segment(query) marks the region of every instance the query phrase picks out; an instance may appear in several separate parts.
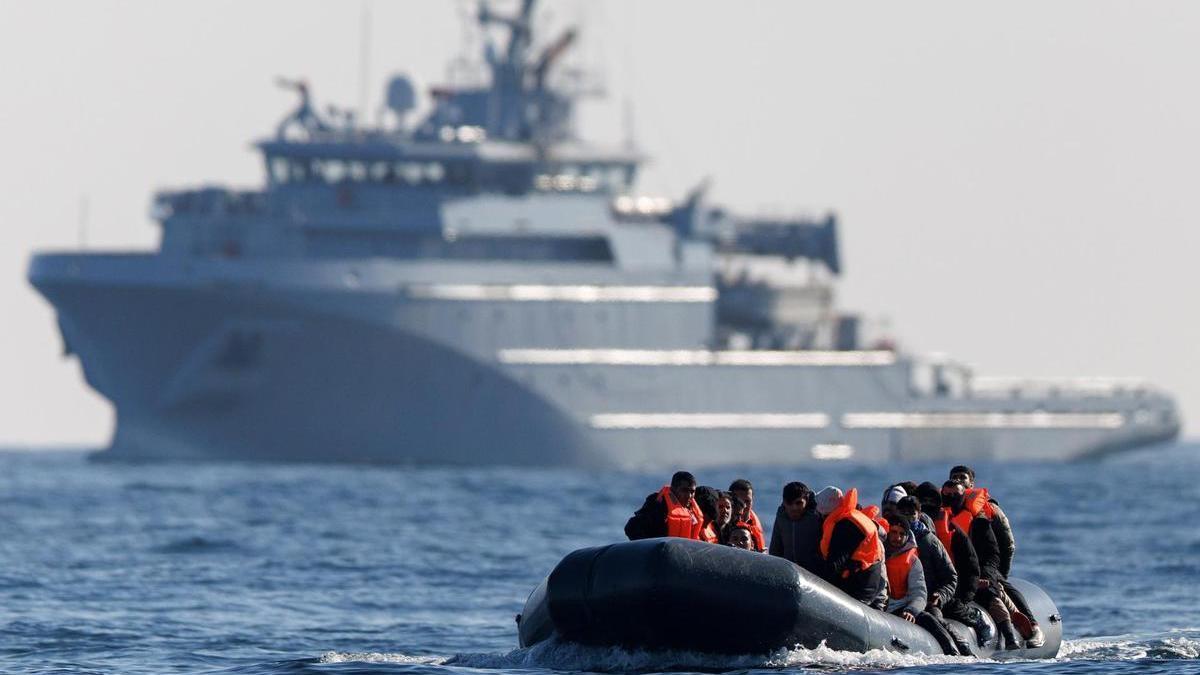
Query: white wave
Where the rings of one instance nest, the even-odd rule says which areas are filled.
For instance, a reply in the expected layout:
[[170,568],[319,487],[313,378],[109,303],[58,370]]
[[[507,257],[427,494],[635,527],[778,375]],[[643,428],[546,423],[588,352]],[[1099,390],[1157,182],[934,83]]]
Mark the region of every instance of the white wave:
[[[805,667],[852,671],[867,669],[885,670],[937,665],[996,663],[971,657],[911,654],[876,649],[865,653],[834,650],[823,644],[813,649],[798,647],[761,655],[719,655],[687,651],[626,649],[618,647],[590,647],[551,639],[534,646],[498,653],[471,653],[452,656],[413,656],[400,653],[361,652],[327,652],[321,656],[320,663],[340,663],[351,662],[430,665],[490,670],[539,670],[612,673],[619,672],[660,672],[676,670],[724,671],[762,668],[769,669],[791,669]],[[1087,638],[1064,641],[1056,660],[1060,662],[1085,661],[1179,660],[1200,659],[1200,630],[1187,628],[1151,635],[1124,635]]]
[[939,655],[909,654],[884,650],[873,650],[863,653],[836,650],[829,648],[823,644],[813,649],[799,647],[778,652],[765,662],[763,666],[773,668],[791,668],[803,666],[833,666],[849,669],[874,668],[903,668],[928,665],[979,663],[987,661],[970,657]]
[[442,665],[448,658],[439,656],[412,656],[399,653],[364,652],[342,652],[330,651],[321,655],[319,662],[323,664],[331,664],[352,662],[371,663]]
[[1146,659],[1159,660],[1173,660],[1200,659],[1200,631],[1193,628],[1173,629],[1164,633],[1149,635],[1125,635],[1098,637],[1064,641],[1057,660],[1066,661],[1096,660],[1101,661],[1126,661]]
[[875,668],[884,669],[943,664],[979,663],[977,659],[962,657],[917,655],[877,650],[861,653],[834,650],[823,645],[813,649],[798,648],[778,651],[764,655],[719,655],[687,651],[665,650],[660,651],[630,650],[618,647],[590,647],[553,640],[548,640],[533,647],[500,654],[463,654],[447,661],[446,665],[485,669],[546,669],[558,671],[625,672],[657,672],[673,670],[734,670],[760,668],[793,668],[803,666],[820,666],[849,669]]

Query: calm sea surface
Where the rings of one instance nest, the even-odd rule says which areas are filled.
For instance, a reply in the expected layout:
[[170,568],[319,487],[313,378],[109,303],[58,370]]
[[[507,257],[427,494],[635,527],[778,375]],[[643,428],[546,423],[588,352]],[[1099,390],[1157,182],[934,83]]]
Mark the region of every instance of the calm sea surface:
[[[1044,586],[1059,604],[1069,639],[1056,661],[1003,664],[956,659],[803,650],[737,658],[588,649],[558,643],[517,650],[514,618],[529,591],[563,555],[575,548],[620,540],[627,515],[667,478],[657,474],[539,470],[189,464],[119,465],[89,462],[82,453],[0,453],[0,671],[19,673],[402,673],[414,675],[533,675],[588,671],[875,671],[897,669],[915,673],[1200,673],[1200,446],[1183,445],[1094,463],[1063,465],[977,465],[980,481],[997,495],[1012,518],[1018,539],[1015,573]],[[799,478],[812,486],[856,486],[872,501],[894,480],[943,480],[948,466],[915,464],[880,469],[842,466],[739,468],[697,472],[700,482],[722,487],[735,477],[748,477],[758,487],[758,512],[770,524],[783,482]]]

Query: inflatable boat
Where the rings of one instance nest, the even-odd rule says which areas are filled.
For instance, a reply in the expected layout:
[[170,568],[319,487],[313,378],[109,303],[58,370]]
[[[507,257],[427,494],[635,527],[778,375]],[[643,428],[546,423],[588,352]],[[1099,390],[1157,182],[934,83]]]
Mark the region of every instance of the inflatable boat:
[[[588,645],[748,654],[798,647],[814,648],[823,643],[831,649],[861,652],[878,649],[906,653],[943,654],[932,634],[898,617],[862,605],[823,580],[787,560],[759,553],[680,538],[659,538],[581,549],[568,554],[530,595],[518,620],[520,646],[528,647],[553,637]],[[1053,658],[1062,641],[1062,619],[1053,602],[1041,587],[1013,578],[1043,630],[1046,642],[1039,648],[1002,649],[997,630],[981,645],[972,627],[949,621],[951,631],[975,648],[975,656],[1003,658]]]

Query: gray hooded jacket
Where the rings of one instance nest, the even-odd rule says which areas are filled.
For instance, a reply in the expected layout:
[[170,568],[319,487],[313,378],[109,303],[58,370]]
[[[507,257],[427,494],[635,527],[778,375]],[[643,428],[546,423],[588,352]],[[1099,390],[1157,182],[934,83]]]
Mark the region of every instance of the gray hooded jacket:
[[[907,610],[915,615],[924,611],[927,603],[927,590],[923,568],[919,556],[914,559],[907,578],[907,594],[901,599],[889,599],[887,609],[888,613],[896,613],[902,610]],[[908,537],[903,545],[895,549],[885,546],[886,555],[888,560],[896,556],[904,554],[908,551],[916,549],[916,543],[913,535],[910,531]]]
[[934,532],[926,526],[924,520],[918,520],[912,527],[912,534],[915,539],[926,582],[928,594],[928,601],[932,602],[935,594],[943,606],[953,597],[957,588],[958,574],[948,553]]

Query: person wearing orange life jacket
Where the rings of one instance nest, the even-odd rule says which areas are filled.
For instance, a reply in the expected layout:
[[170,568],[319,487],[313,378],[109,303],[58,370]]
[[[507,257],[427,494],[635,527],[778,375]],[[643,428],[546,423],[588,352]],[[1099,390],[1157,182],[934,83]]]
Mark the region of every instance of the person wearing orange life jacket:
[[746,504],[747,511],[745,517],[744,522],[750,526],[754,546],[755,550],[762,552],[766,550],[764,531],[761,522],[753,509],[754,489],[750,481],[745,479],[736,479],[731,483],[728,491]]
[[926,611],[934,613],[955,595],[958,581],[958,576],[949,553],[939,539],[933,529],[927,527],[924,520],[920,519],[920,505],[914,496],[906,496],[898,502],[892,515],[902,518],[913,537],[924,572],[928,593]]
[[1011,603],[1001,583],[1003,579],[998,570],[999,562],[999,549],[985,507],[986,495],[975,493],[969,501],[965,497],[965,489],[962,484],[954,481],[945,481],[941,491],[943,505],[950,521],[965,531],[979,557],[980,569],[980,579],[977,585],[976,600],[986,608],[996,622],[999,630],[1004,639],[1006,649],[1018,649],[1022,647],[1022,643],[1013,624]]
[[996,500],[986,490],[975,485],[975,472],[970,466],[958,465],[951,468],[949,479],[963,484],[967,501],[976,498],[981,494],[985,500],[984,507],[986,515],[990,518],[999,549],[1000,559],[998,570],[1002,578],[1000,582],[1005,588],[1005,592],[1022,615],[1027,618],[1028,622],[1017,622],[1028,647],[1041,647],[1044,643],[1044,636],[1036,619],[1022,593],[1008,581],[1016,546],[1011,523],[1007,515]]
[[852,489],[844,494],[835,486],[828,486],[815,495],[816,511],[824,518],[819,550],[824,562],[824,578],[859,602],[880,609],[887,605],[886,578],[883,572],[883,548],[877,524],[857,509],[857,489]]
[[889,527],[885,541],[885,566],[888,579],[889,593],[888,612],[915,623],[917,615],[924,611],[927,603],[928,593],[923,566],[920,560],[916,542],[906,523],[898,516],[892,513],[887,520]]
[[895,514],[898,502],[910,494],[902,485],[898,484],[888,488],[884,493],[880,503],[881,507],[877,510],[878,516],[871,514],[874,519],[879,522],[885,533],[890,528],[886,519],[887,516]]
[[980,488],[975,485],[975,471],[968,466],[960,465],[951,468],[948,479],[963,484],[967,501],[982,497],[982,510],[991,522],[993,533],[997,541],[1000,559],[997,569],[1005,578],[1009,575],[1016,548],[1015,540],[1010,520],[999,504],[985,488]]
[[[957,633],[953,632],[945,622],[944,609],[948,604],[954,603],[958,582],[958,575],[950,556],[933,529],[925,524],[932,521],[922,517],[920,504],[915,496],[906,496],[897,503],[895,510],[889,517],[901,519],[912,535],[924,573],[927,592],[927,601],[925,611],[929,616],[917,622],[938,625],[927,629],[932,632],[945,631],[944,637],[949,639],[942,645],[947,654],[972,655],[973,649],[969,642]],[[976,610],[965,617],[965,624],[972,625],[980,621],[982,613]],[[961,609],[955,606],[954,611],[961,614]],[[917,486],[912,486],[915,494]]]
[[696,539],[701,539],[704,517],[695,501],[696,483],[694,476],[686,471],[679,471],[674,474],[670,485],[662,487],[658,492],[648,495],[642,507],[638,509],[625,525],[625,533],[631,540],[668,536]]
[[750,529],[747,519],[747,514],[748,508],[747,504],[735,495],[728,492],[722,492],[721,495],[728,498],[730,505],[730,511],[729,518],[725,520],[719,535],[721,543],[728,544],[730,535],[735,528],[743,526]]
[[978,557],[966,533],[950,520],[949,512],[942,507],[941,493],[935,484],[925,482],[918,486],[916,493],[921,509],[920,518],[930,524],[936,537],[950,557],[958,578],[953,596],[940,603],[941,613],[946,617],[974,627],[978,641],[981,646],[990,642],[995,635],[991,623],[985,620],[982,612],[973,604],[980,577]]
[[[885,567],[888,579],[889,595],[887,611],[924,628],[934,636],[946,655],[958,655],[962,653],[954,638],[946,627],[937,617],[925,611],[928,597],[927,582],[916,539],[909,528],[909,522],[901,516],[893,512],[886,517],[889,527],[884,543],[886,556]],[[969,645],[964,645],[967,655],[971,654]]]

